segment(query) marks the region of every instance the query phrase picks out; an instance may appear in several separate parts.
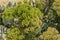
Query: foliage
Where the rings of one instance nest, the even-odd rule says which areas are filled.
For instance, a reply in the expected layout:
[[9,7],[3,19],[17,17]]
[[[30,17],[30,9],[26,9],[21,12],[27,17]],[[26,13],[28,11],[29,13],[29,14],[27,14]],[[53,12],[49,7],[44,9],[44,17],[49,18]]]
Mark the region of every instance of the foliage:
[[10,1],[6,6],[7,8],[12,6],[12,3]]
[[60,24],[58,24],[56,28],[59,32],[60,34]]
[[[2,14],[5,10],[6,9],[8,8],[9,10],[9,6],[10,7],[14,6],[12,7],[16,6],[16,3],[13,4],[13,6],[11,2],[9,2],[6,6],[2,5],[1,7],[0,5],[0,24],[3,25],[4,23],[2,21]],[[11,7],[11,9],[12,9],[12,8]],[[8,23],[7,22],[7,24],[8,24]]]
[[[32,21],[35,23],[36,21],[37,24],[38,20],[39,22],[41,18],[42,19],[43,14],[36,8],[34,8],[27,4],[22,4],[24,5],[18,5],[17,8],[18,12],[17,10],[18,14],[16,15],[18,15],[21,22],[21,25],[19,26],[24,25],[26,25],[24,26],[29,25],[29,22],[34,25],[36,26],[36,24],[34,24],[30,21]],[[25,24],[23,22],[27,22]],[[33,21],[36,20],[35,21],[35,22]],[[39,23],[38,25],[40,25]],[[26,6],[25,7],[25,5],[26,5]],[[20,7],[21,6],[23,7]],[[32,13],[32,11],[33,11],[33,12]],[[22,20],[23,20],[24,21],[22,21]],[[24,24],[22,24],[22,23],[23,23]]]
[[24,39],[24,35],[20,32],[19,28],[15,27],[16,28],[8,29],[7,32],[6,36],[7,34],[7,40],[20,40]]
[[15,11],[13,7],[6,9],[5,10],[2,14],[2,19],[4,20],[2,20],[4,24],[4,25],[11,24],[11,22],[13,22]]
[[59,32],[60,32],[59,30],[60,26],[59,27],[60,21],[60,1],[59,0],[55,0],[51,8],[53,8],[55,10],[55,14],[58,14],[55,16],[57,16],[55,20],[58,25],[56,26],[58,27],[56,27]]
[[36,4],[35,2],[37,8],[39,8],[42,12],[45,8],[46,6],[47,8],[46,4],[46,0],[36,0]]
[[[4,26],[9,27],[10,27],[7,31],[7,40],[39,40],[37,39],[42,40],[60,40],[59,36],[60,38],[60,33],[59,35],[60,31],[60,4],[59,6],[60,2],[59,0],[23,0],[22,4],[20,1],[16,6],[16,4],[12,5],[10,2],[7,6],[7,10],[6,8],[4,12],[3,11],[0,11],[1,12],[3,12],[2,15],[2,19]],[[16,31],[17,31],[17,33],[13,33]]]
[[49,27],[48,28],[46,32],[42,32],[44,33],[40,36],[41,40],[60,40],[60,37],[59,39],[60,35],[60,34],[57,33],[59,33],[55,28]]
[[[41,20],[43,18],[43,15],[41,12],[38,8],[35,8],[29,5],[29,4],[21,4],[21,3],[17,4],[17,6],[11,8],[6,9],[5,11],[3,12],[2,19],[3,19],[3,22],[5,25],[8,25],[8,26],[11,25],[10,28],[12,28],[12,25],[13,27],[17,26],[19,28],[19,31],[26,36],[25,37],[24,40],[37,40],[36,35],[38,34],[39,31],[40,31],[40,28],[42,24],[42,21]],[[11,38],[11,40],[18,40],[18,38],[14,38],[14,37],[17,37],[18,33],[16,33],[16,36],[14,32],[15,30],[14,28],[10,31],[10,29],[7,31],[8,33],[7,34],[8,34],[8,36],[10,35],[10,37],[8,37],[8,39]],[[10,34],[10,32],[12,33]],[[11,38],[13,36],[13,38]],[[8,25],[8,24],[10,24]],[[27,37],[29,37],[27,38]],[[14,31],[13,31],[14,30]],[[11,32],[12,31],[12,32]],[[14,35],[13,34],[14,34]],[[22,36],[23,36],[23,35]],[[21,38],[21,37],[20,37]],[[14,39],[13,39],[14,38]],[[23,39],[22,40],[23,40]]]
[[55,3],[54,1],[52,8],[53,6],[54,11],[55,9],[58,15],[59,17],[60,15],[60,0],[55,0]]
[[2,24],[2,20],[1,15],[2,17],[2,12],[4,11],[5,7],[4,6],[0,6],[0,26]]

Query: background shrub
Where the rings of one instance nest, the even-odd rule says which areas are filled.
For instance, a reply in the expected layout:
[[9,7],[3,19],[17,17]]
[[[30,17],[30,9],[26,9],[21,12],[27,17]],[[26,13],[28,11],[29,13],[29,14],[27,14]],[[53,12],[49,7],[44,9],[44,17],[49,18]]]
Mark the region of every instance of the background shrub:
[[44,33],[40,36],[41,40],[60,40],[59,36],[60,38],[60,36],[59,32],[54,28],[50,27],[49,26],[46,32],[42,32]]

